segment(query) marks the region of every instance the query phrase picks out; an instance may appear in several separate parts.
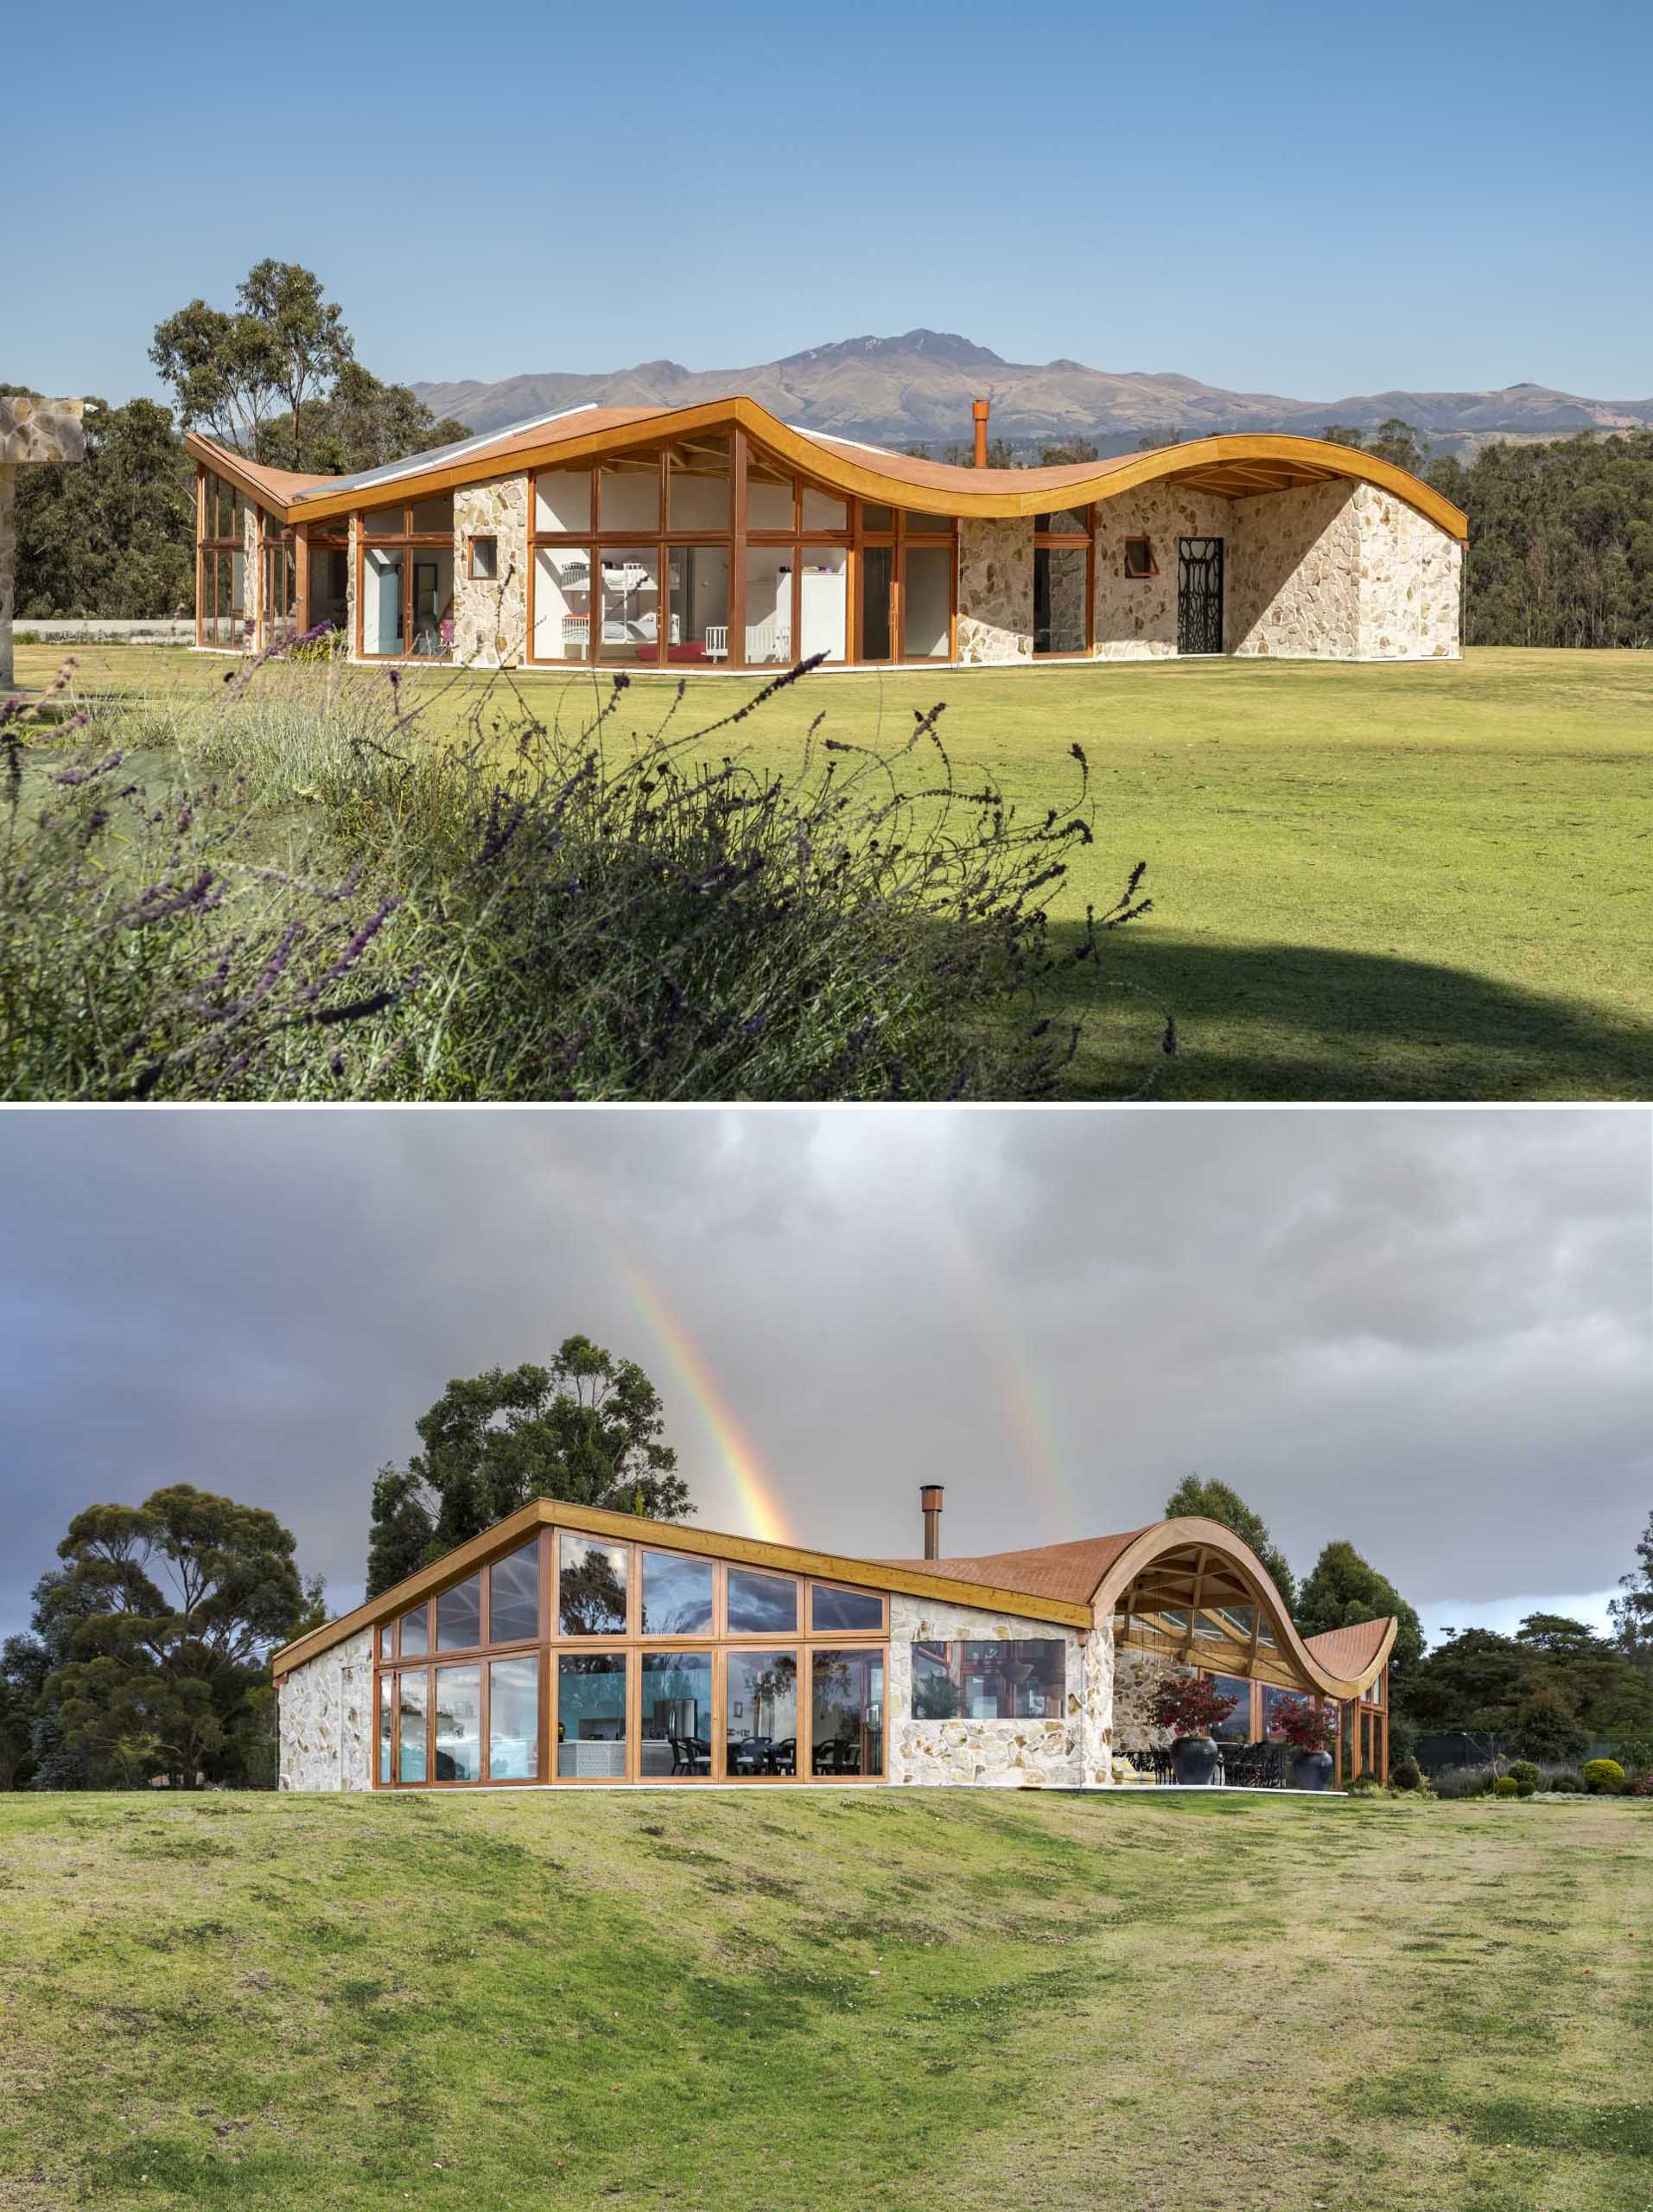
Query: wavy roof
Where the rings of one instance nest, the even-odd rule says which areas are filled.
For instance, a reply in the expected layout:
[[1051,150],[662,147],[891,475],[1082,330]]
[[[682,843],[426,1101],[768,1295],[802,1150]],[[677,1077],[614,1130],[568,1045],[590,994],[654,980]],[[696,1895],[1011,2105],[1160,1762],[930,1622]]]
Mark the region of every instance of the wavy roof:
[[1376,456],[1326,441],[1274,433],[1236,433],[1056,467],[982,469],[932,461],[785,423],[750,397],[739,394],[683,408],[582,407],[516,425],[349,477],[302,477],[257,467],[197,432],[185,441],[196,457],[235,480],[287,521],[327,519],[371,502],[363,496],[381,487],[410,499],[538,465],[569,465],[702,431],[741,427],[769,452],[823,485],[876,503],[963,518],[1026,517],[1064,505],[1104,501],[1148,482],[1164,481],[1235,499],[1335,479],[1367,482],[1394,495],[1460,541],[1467,537],[1467,517],[1419,477]]
[[[1387,1659],[1396,1626],[1391,1619],[1366,1623],[1304,1642],[1259,1558],[1222,1524],[1192,1516],[1167,1521],[1122,1534],[990,1554],[925,1560],[878,1560],[818,1551],[542,1499],[532,1503],[385,1593],[277,1652],[271,1662],[277,1677],[469,1573],[483,1561],[519,1544],[537,1528],[551,1524],[763,1566],[1086,1630],[1108,1620],[1136,1593],[1153,1592],[1154,1575],[1170,1562],[1209,1587],[1209,1604],[1237,1593],[1268,1618],[1275,1638],[1272,1656],[1282,1656],[1306,1684],[1332,1698],[1351,1699],[1366,1688]],[[1174,1602],[1160,1592],[1155,1604]]]

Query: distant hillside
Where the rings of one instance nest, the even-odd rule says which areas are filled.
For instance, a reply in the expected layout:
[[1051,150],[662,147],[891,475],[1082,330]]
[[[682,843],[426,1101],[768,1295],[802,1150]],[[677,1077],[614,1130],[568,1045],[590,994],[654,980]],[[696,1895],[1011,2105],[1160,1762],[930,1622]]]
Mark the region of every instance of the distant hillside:
[[1528,383],[1493,391],[1390,391],[1321,401],[1227,391],[1172,372],[1106,372],[1064,358],[1044,365],[1014,364],[959,335],[919,329],[894,337],[864,336],[816,347],[766,364],[697,372],[664,359],[606,374],[529,373],[490,384],[471,379],[415,384],[416,396],[437,414],[460,417],[479,432],[579,404],[680,405],[741,391],[799,426],[887,444],[969,441],[971,398],[984,394],[993,400],[992,433],[1019,446],[1088,438],[1105,453],[1132,448],[1145,435],[1274,429],[1311,434],[1330,423],[1370,429],[1394,416],[1409,422],[1438,450],[1465,454],[1497,435],[1522,439],[1653,426],[1653,399],[1606,403]]

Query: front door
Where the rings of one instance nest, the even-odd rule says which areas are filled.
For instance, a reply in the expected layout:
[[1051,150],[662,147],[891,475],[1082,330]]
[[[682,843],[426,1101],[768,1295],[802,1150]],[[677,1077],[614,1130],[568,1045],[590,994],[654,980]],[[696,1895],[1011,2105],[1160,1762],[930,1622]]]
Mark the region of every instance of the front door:
[[1220,655],[1224,650],[1224,540],[1219,537],[1195,537],[1179,540],[1178,603],[1178,652],[1183,655]]

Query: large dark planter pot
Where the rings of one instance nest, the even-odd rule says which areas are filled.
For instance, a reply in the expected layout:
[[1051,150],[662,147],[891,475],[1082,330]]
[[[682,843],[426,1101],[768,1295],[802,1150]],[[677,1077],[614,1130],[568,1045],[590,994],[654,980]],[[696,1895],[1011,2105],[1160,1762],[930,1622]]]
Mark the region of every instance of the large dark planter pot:
[[1294,1754],[1292,1761],[1293,1786],[1299,1791],[1323,1791],[1329,1787],[1334,1762],[1327,1751]]
[[1214,1782],[1220,1758],[1219,1747],[1212,1738],[1202,1735],[1176,1738],[1172,1746],[1173,1764],[1178,1783],[1184,1786],[1211,1786]]

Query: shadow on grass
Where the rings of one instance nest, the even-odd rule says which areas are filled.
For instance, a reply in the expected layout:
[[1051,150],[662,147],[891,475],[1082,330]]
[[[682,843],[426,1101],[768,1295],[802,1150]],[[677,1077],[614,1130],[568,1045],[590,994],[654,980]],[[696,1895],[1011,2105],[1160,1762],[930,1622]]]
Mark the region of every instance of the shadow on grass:
[[[1071,1072],[1071,1090],[1104,1097],[1130,1093],[1157,1059],[1160,1068],[1151,1095],[1162,1100],[1644,1100],[1653,1096],[1653,1027],[1611,1019],[1574,1001],[1521,989],[1459,970],[1389,956],[1298,945],[1205,941],[1160,930],[1151,922],[1103,939],[1103,976],[1141,996],[1107,997],[1095,1037]],[[1175,1017],[1179,1044],[1176,1059],[1166,1062],[1154,1048],[1161,1006]],[[1071,1010],[1095,1004],[1087,970],[1078,970]],[[1051,933],[1058,951],[1076,941],[1077,931],[1057,925]]]

